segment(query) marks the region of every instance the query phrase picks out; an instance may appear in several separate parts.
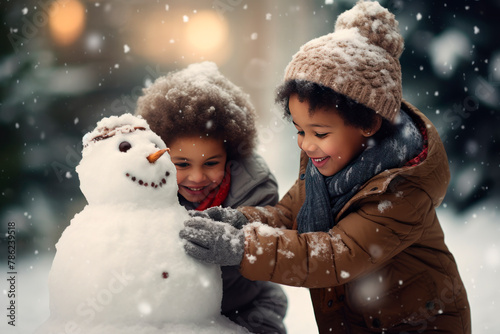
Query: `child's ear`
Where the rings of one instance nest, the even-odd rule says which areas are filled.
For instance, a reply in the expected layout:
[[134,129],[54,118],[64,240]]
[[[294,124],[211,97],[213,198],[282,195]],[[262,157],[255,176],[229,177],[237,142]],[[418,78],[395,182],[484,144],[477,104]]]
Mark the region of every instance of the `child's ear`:
[[372,125],[368,128],[363,130],[363,136],[368,137],[370,137],[374,135],[380,128],[382,124],[382,117],[379,115],[375,115]]

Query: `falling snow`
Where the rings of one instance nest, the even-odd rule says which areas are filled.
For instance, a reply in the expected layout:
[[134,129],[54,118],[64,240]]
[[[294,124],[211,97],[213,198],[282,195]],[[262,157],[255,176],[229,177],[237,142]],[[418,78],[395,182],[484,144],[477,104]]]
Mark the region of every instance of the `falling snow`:
[[[486,23],[476,19],[467,21],[461,12],[473,16],[478,6],[456,6],[456,13],[451,11],[455,6],[446,6],[452,19],[444,26],[440,21],[441,15],[425,20],[422,14],[429,13],[430,5],[396,7],[402,1],[388,1],[385,5],[397,8],[396,17],[401,18],[400,27],[408,36],[415,36],[415,32],[422,33],[419,38],[411,38],[406,41],[406,48],[402,60],[403,70],[414,82],[406,81],[404,89],[411,103],[419,107],[435,121],[440,135],[446,139],[445,143],[448,153],[459,152],[449,156],[452,169],[452,181],[439,218],[443,223],[447,242],[457,260],[469,294],[473,316],[473,333],[489,333],[500,327],[499,320],[494,316],[500,299],[499,289],[493,289],[500,264],[500,251],[495,237],[498,233],[498,217],[494,212],[499,208],[489,207],[485,209],[476,206],[472,215],[469,210],[456,215],[452,213],[457,203],[452,203],[453,196],[463,199],[464,206],[470,206],[469,198],[476,198],[478,189],[484,186],[483,179],[493,182],[500,166],[488,152],[494,152],[498,140],[494,132],[488,135],[488,128],[479,126],[472,120],[478,115],[484,120],[488,114],[495,115],[500,77],[500,53],[487,48],[488,43],[479,40],[494,40]],[[12,53],[22,66],[23,62],[35,65],[32,70],[25,70],[19,73],[5,73],[15,88],[9,103],[19,100],[19,111],[10,123],[3,113],[6,128],[18,137],[25,138],[28,131],[32,131],[35,142],[25,139],[19,144],[28,162],[28,147],[39,144],[38,155],[53,151],[47,161],[39,160],[48,167],[52,161],[64,162],[67,153],[64,148],[59,152],[49,145],[55,137],[49,127],[43,128],[45,122],[41,108],[53,99],[49,94],[61,94],[61,89],[67,89],[63,83],[52,87],[57,82],[78,82],[66,96],[93,97],[82,93],[98,86],[99,94],[104,93],[105,85],[95,84],[92,75],[99,79],[103,74],[93,69],[91,61],[78,59],[77,66],[86,66],[87,72],[82,75],[68,59],[61,74],[68,78],[62,81],[57,69],[36,61],[32,63],[29,57],[35,54],[36,46],[47,34],[38,33],[30,44],[30,51],[21,43],[20,52]],[[47,250],[53,250],[53,243],[50,247],[44,246],[22,259],[24,274],[23,293],[19,295],[20,301],[29,317],[20,322],[20,332],[32,332],[33,327],[23,331],[22,326],[31,326],[31,318],[42,321],[41,316],[48,307],[47,294],[40,283],[44,281],[52,259],[48,259]],[[103,26],[102,31],[92,31],[85,29],[81,37],[82,56],[91,54],[93,59],[101,54],[109,60],[122,63],[111,64],[104,69],[112,76],[106,77],[107,83],[113,82],[113,76],[121,79],[120,74],[135,72],[129,57],[124,61],[123,53],[130,54],[130,44],[137,53],[139,44],[128,36],[120,36],[117,32],[113,40]],[[329,19],[325,27],[319,26],[318,14],[324,13],[324,5],[333,5],[335,0],[325,0],[310,6],[317,15],[311,14],[299,6],[265,8],[252,17],[260,23],[264,22],[267,30],[263,31],[253,27],[236,37],[242,40],[252,40],[256,43],[267,42],[266,34],[273,29],[271,25],[296,18],[299,13],[305,21],[318,21],[318,29],[308,32],[319,36],[320,30],[327,32],[331,30],[333,21]],[[280,191],[285,191],[288,184],[295,180],[296,157],[291,154],[277,154],[271,145],[262,150],[279,178]],[[308,326],[304,333],[315,327],[314,316],[305,321],[302,315],[310,304],[308,292],[304,289],[304,299],[296,299],[299,293],[286,286],[292,312],[288,317],[290,334],[299,326]],[[223,1],[232,6],[222,17],[225,21],[241,23],[235,18],[243,12],[242,20],[249,18],[249,5],[237,1]],[[30,27],[37,23],[33,21],[41,12],[39,6],[31,7],[15,6],[13,13]],[[67,127],[74,131],[79,131],[88,124],[88,117],[79,111],[67,114],[63,124],[79,125]],[[54,226],[61,226],[60,219],[50,219],[54,210],[56,218],[64,216],[48,204],[32,216],[41,221],[54,222]],[[163,15],[171,15],[177,23],[190,25],[189,18],[163,2],[157,7]],[[279,132],[275,137],[280,152],[296,149],[296,143],[289,143],[291,135],[282,140]],[[164,40],[165,47],[178,48],[185,42],[180,35],[167,35]],[[111,22],[117,18],[110,14],[120,8],[93,1],[95,7],[104,7]],[[50,75],[41,89],[36,88],[34,82],[40,78],[33,76],[33,71]],[[79,181],[72,171],[62,171],[63,185]],[[137,311],[145,316],[152,312],[152,306],[145,301],[137,304]],[[20,35],[27,29],[23,25],[13,23],[7,32]],[[40,53],[40,59],[59,59],[58,51],[47,47],[48,57]],[[110,113],[109,103],[105,100],[102,106],[93,111],[94,115]],[[285,30],[283,41],[287,48],[296,36]],[[472,113],[464,101],[481,106],[481,112]],[[372,256],[380,256],[382,248],[373,244],[369,251]],[[180,67],[188,60],[180,57],[167,64]],[[150,83],[141,76],[134,79],[131,74],[131,85],[139,85],[143,82]],[[283,61],[295,51],[283,49]],[[5,57],[1,69],[13,68]],[[495,183],[483,193],[487,195],[498,188]],[[50,231],[51,225],[39,224],[38,229]],[[378,210],[387,210],[391,205],[379,203]],[[9,197],[12,189],[2,189],[2,196]],[[86,15],[89,20],[96,10],[90,7]],[[78,202],[77,198],[69,196],[72,208]],[[21,212],[22,219],[32,219],[31,214]],[[346,250],[339,236],[338,250]],[[74,144],[71,140],[71,135],[65,135],[64,142]],[[453,88],[454,82],[463,82],[463,87]],[[293,316],[293,308],[300,310],[298,318]],[[141,62],[138,72],[142,76],[145,71]],[[34,197],[33,202],[40,205],[41,197]],[[283,69],[276,68],[276,76],[280,77]],[[127,23],[121,16],[117,23],[122,25]],[[113,50],[115,58],[104,53]],[[250,3],[250,10],[257,9],[257,5]],[[144,13],[145,6],[133,14]],[[113,94],[132,94],[130,90]],[[282,256],[293,256],[293,253],[283,252]],[[152,59],[151,64],[159,64],[160,60]],[[89,99],[88,105],[100,105]],[[426,79],[430,85],[420,86]],[[457,103],[462,110],[452,108]],[[23,114],[23,106],[30,110]],[[121,50],[122,41],[128,41]],[[61,202],[51,206],[62,207]],[[185,9],[184,13],[191,13],[191,9]],[[436,82],[428,79],[437,76]],[[337,6],[347,4],[337,1]],[[45,179],[55,179],[50,174]],[[55,117],[50,124],[57,124]],[[29,92],[25,96],[18,92]],[[427,49],[420,49],[424,43]],[[242,84],[249,84],[242,78]],[[213,125],[207,122],[207,129]],[[251,96],[258,101],[259,96]],[[0,333],[4,328],[0,323]],[[449,129],[460,131],[455,133]]]

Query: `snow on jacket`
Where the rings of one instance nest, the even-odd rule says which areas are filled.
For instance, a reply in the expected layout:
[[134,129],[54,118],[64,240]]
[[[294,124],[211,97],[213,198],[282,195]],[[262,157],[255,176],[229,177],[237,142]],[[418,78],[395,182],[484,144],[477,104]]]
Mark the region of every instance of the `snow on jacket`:
[[[443,232],[434,209],[443,201],[450,178],[446,152],[435,128],[423,114],[404,100],[402,106],[417,124],[426,128],[428,140],[428,157],[417,165],[383,171],[365,183],[335,217],[336,225],[328,232],[297,233],[297,215],[305,199],[305,185],[304,176],[308,158],[302,152],[299,178],[289,191],[276,206],[261,208],[244,207],[239,209],[253,222],[245,227],[246,245],[240,272],[251,280],[267,280],[283,284],[310,288],[315,315],[320,333],[397,333],[414,330],[440,330],[444,333],[471,333],[470,311],[466,293],[453,256],[445,245]],[[282,228],[273,229],[266,225]]]

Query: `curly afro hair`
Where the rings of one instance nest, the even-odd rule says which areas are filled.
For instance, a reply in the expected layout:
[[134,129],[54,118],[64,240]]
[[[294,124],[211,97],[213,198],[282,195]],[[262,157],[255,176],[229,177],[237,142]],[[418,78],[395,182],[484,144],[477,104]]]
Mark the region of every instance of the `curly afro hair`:
[[208,137],[223,140],[228,154],[228,159],[238,159],[248,155],[254,150],[256,138],[255,117],[255,110],[247,94],[221,74],[215,64],[211,62],[204,62],[190,65],[185,69],[170,73],[163,77],[158,78],[152,85],[142,90],[144,95],[138,99],[135,113],[142,116],[148,123],[151,129],[163,139],[167,146],[175,140],[181,137],[192,136]]

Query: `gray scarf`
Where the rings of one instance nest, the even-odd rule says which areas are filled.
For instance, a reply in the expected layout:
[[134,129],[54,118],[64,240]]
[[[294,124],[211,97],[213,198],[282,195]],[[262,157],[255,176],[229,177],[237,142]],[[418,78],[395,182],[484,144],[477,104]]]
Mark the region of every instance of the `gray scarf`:
[[307,165],[305,179],[306,199],[297,216],[298,228],[299,233],[321,231],[326,232],[335,225],[334,218],[346,203],[354,196],[361,186],[374,176],[387,169],[402,167],[407,162],[419,154],[423,148],[423,139],[421,133],[408,115],[401,110],[399,122],[396,126],[395,133],[379,142],[368,147],[356,158],[335,175],[324,177],[312,163],[310,159]]

